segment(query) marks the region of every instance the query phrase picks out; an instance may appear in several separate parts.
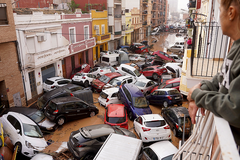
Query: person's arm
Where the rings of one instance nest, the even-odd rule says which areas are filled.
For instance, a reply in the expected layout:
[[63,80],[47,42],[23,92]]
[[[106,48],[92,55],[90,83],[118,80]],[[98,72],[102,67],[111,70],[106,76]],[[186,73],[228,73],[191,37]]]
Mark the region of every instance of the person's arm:
[[201,89],[203,90],[214,91],[218,91],[219,89],[219,80],[218,79],[219,73],[217,74],[213,77],[211,81],[209,81],[205,80],[201,81]]
[[208,110],[212,112],[217,116],[224,118],[226,120],[233,126],[240,128],[240,79],[240,75],[234,79],[230,84],[230,86],[227,94],[224,94],[217,91],[211,91],[207,90],[195,89],[192,93],[191,97],[195,102],[198,107],[207,109]]

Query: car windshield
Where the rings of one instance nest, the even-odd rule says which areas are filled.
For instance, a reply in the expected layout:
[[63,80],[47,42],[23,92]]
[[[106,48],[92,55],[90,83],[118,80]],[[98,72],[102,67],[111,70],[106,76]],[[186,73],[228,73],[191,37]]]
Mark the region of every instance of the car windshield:
[[152,121],[147,121],[144,123],[146,127],[159,127],[167,125],[165,124],[167,123],[163,120],[154,120]]
[[102,98],[107,99],[108,95],[106,93],[102,92],[101,91],[100,95]]
[[134,84],[137,85],[139,87],[145,87],[146,83],[144,82],[138,81]]
[[162,158],[162,160],[172,160],[174,155],[173,153],[172,155],[170,155],[166,157]]
[[108,83],[114,86],[116,86],[119,81],[120,83],[120,81],[116,79],[113,79]]
[[39,127],[36,125],[34,125],[23,123],[23,131],[25,135],[31,137],[42,138],[43,137],[42,132],[41,132]]
[[148,107],[148,105],[147,101],[145,97],[133,97],[134,107],[139,108],[144,108]]
[[37,111],[29,117],[32,119],[37,123],[41,122],[45,117],[44,113],[41,111],[39,110]]
[[164,82],[160,84],[158,88],[159,89],[163,88],[166,84],[166,82]]
[[135,73],[137,77],[141,76],[141,74],[136,68],[133,72]]
[[108,83],[108,82],[110,79],[110,77],[105,76],[107,75],[102,75],[99,79],[100,81],[104,83]]
[[179,91],[177,90],[170,90],[169,89],[168,94],[171,95],[179,94]]
[[38,99],[37,104],[38,108],[41,109],[43,108],[47,101],[45,100],[43,96],[42,96]]
[[55,82],[48,80],[47,80],[46,79],[45,84],[51,85]]

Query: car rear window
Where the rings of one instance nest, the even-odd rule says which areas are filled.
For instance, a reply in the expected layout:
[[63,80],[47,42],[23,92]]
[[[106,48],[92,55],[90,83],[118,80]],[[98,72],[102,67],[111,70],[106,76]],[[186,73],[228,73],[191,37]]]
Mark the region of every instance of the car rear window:
[[167,123],[163,120],[155,120],[153,121],[148,121],[144,123],[146,127],[159,127],[167,125],[165,124]]
[[170,94],[169,95],[179,94],[179,91],[177,90],[171,90],[167,92]]
[[51,85],[55,82],[48,80],[47,80],[46,79],[45,84]]
[[125,113],[123,117],[109,117],[108,114],[108,109],[106,112],[106,120],[107,122],[117,124],[122,123],[126,121],[126,113],[124,110]]
[[134,84],[140,87],[144,87],[146,83],[139,81],[138,81]]
[[[190,128],[191,126],[191,120],[189,116],[187,117],[185,117],[185,127]],[[184,117],[180,117],[179,119],[178,117],[179,125],[180,126],[182,127],[184,123]]]
[[107,99],[108,95],[106,93],[102,92],[101,91],[100,95],[102,98]]
[[100,81],[104,83],[108,83],[110,79],[111,78],[105,75],[102,75],[99,79]]
[[57,105],[51,101],[48,106],[49,109],[56,110],[57,109]]

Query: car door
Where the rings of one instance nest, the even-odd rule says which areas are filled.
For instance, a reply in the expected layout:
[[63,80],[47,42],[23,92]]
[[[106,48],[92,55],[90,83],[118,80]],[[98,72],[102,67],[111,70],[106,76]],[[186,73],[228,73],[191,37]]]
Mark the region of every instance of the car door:
[[90,114],[89,106],[83,102],[75,102],[77,115],[78,119],[86,117],[88,117]]
[[155,103],[162,105],[165,99],[165,91],[158,91],[157,96]]
[[154,88],[155,84],[153,81],[149,81],[146,86],[145,93],[148,93],[146,92],[150,93],[153,88]]
[[75,106],[74,102],[69,102],[65,104],[61,107],[57,107],[60,108],[62,108],[60,114],[63,114],[66,119],[69,120],[75,119],[77,116],[76,110],[76,106]]
[[143,75],[147,77],[151,77],[152,75],[151,76],[151,71],[150,70],[152,69],[148,68],[146,68],[142,70]]
[[135,130],[137,133],[139,135],[141,131],[142,123],[142,117],[137,117],[134,123]]
[[159,98],[158,93],[160,91],[156,91],[152,92],[149,98],[149,102],[152,104],[157,104],[158,98]]

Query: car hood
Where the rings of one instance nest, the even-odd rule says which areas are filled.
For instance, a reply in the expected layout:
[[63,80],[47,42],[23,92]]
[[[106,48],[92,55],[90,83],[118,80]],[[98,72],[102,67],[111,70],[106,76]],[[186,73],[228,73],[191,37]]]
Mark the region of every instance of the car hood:
[[139,117],[139,115],[152,114],[152,112],[149,106],[145,108],[138,108],[134,107],[134,111]]
[[45,118],[44,120],[38,123],[39,126],[44,127],[48,130],[52,130],[55,125],[56,127],[56,123],[50,121],[49,119]]
[[43,138],[35,138],[27,136],[24,137],[26,137],[25,140],[29,142],[30,144],[31,142],[31,145],[39,151],[40,151],[44,150],[47,146],[47,143],[45,139]]

